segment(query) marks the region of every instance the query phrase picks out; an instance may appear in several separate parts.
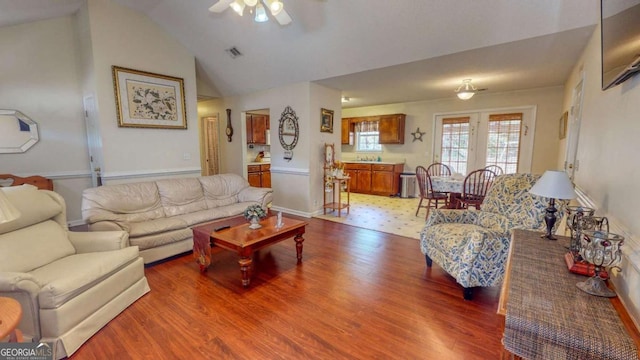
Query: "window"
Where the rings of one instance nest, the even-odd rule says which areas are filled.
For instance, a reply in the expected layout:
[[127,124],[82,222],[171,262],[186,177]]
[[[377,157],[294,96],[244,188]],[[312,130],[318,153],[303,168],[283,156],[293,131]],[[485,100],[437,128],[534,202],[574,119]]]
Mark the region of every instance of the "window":
[[489,120],[488,138],[486,156],[486,165],[496,165],[502,168],[508,174],[518,172],[518,161],[520,150],[520,136],[523,113],[513,113],[511,114],[490,114]]
[[357,123],[355,127],[356,137],[356,151],[361,152],[378,152],[382,151],[382,147],[379,143],[379,125],[378,121],[366,121]]
[[458,117],[454,118],[444,118],[442,121],[442,134],[441,157],[441,162],[448,166],[455,172],[462,174],[466,174],[468,158],[469,138],[469,125],[470,117]]

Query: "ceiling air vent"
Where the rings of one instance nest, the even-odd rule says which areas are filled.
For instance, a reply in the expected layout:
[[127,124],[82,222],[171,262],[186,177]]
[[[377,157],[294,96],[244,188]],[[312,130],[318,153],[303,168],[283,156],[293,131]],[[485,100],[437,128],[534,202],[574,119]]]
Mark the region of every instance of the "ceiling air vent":
[[242,53],[235,47],[231,47],[231,48],[224,50],[233,58],[235,58],[239,56],[242,56]]

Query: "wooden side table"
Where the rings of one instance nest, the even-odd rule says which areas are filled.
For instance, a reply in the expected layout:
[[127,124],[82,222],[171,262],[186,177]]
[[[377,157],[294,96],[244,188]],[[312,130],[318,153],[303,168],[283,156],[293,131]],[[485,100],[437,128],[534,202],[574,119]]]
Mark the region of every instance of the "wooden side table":
[[[339,218],[343,209],[346,209],[348,215],[349,214],[350,200],[350,177],[345,177],[343,178],[334,178],[330,179],[332,186],[331,194],[332,200],[329,204],[326,199],[327,195],[325,192],[324,197],[323,212],[326,216],[327,209],[338,211],[337,212]],[[341,189],[344,184],[347,198],[346,197],[346,202],[342,202],[342,193]]]
[[8,335],[9,339],[9,342],[23,342],[23,337],[21,331],[17,327],[20,322],[22,315],[22,310],[19,302],[12,298],[4,297],[0,297],[0,340],[5,339]]

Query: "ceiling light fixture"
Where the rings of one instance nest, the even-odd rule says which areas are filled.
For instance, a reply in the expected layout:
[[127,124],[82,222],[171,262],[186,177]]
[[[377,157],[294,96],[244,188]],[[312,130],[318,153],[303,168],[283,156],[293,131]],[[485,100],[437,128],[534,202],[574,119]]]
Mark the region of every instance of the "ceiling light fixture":
[[348,97],[342,97],[342,101],[343,103],[345,102],[349,102],[350,100],[350,98]]
[[462,83],[455,91],[459,99],[463,100],[467,100],[473,97],[474,95],[477,91],[476,87],[472,84],[471,83],[471,79],[464,79]]
[[219,13],[227,9],[227,6],[234,10],[238,15],[242,16],[245,7],[249,7],[249,13],[253,14],[255,9],[254,22],[267,22],[269,18],[265,9],[265,6],[280,25],[286,25],[291,23],[292,19],[284,9],[283,1],[279,0],[218,0],[214,5],[209,8],[209,11]]

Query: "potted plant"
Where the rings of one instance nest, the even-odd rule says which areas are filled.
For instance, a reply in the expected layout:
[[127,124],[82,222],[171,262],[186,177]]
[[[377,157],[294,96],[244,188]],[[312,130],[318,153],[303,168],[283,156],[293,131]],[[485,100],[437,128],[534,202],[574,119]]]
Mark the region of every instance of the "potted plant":
[[245,219],[249,220],[250,224],[249,228],[253,229],[257,229],[261,227],[260,222],[259,224],[260,219],[265,218],[267,214],[265,210],[261,206],[256,204],[257,205],[251,205],[245,209],[244,214]]

